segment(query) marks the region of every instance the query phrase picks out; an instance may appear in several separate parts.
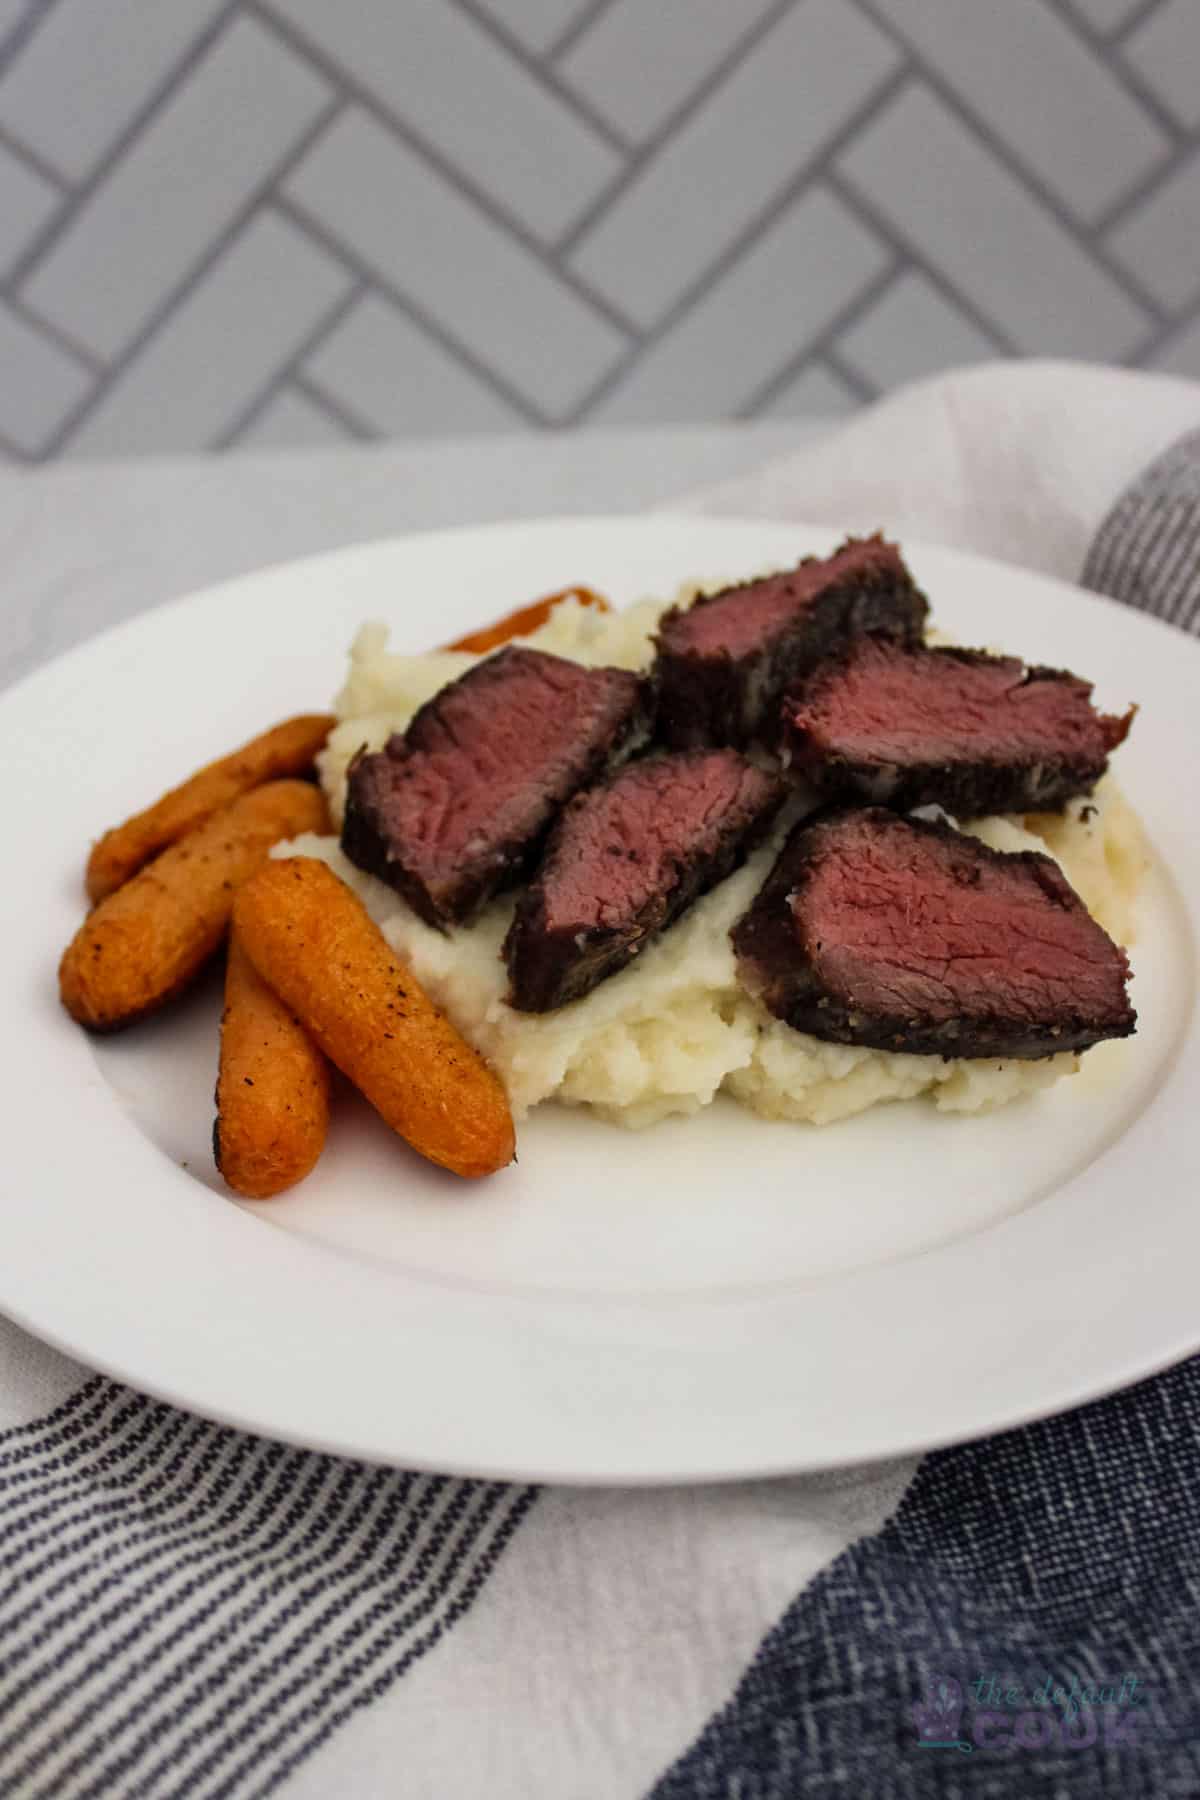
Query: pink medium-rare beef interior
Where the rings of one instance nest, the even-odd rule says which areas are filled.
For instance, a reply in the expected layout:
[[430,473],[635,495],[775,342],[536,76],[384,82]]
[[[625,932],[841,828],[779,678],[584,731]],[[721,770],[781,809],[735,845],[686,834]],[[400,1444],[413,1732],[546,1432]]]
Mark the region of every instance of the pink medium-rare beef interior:
[[720,750],[652,758],[627,766],[605,787],[579,797],[566,812],[554,848],[552,877],[546,889],[546,923],[552,928],[594,930],[617,924],[638,911],[675,878],[680,867],[691,857],[711,854],[727,830],[731,818],[754,816],[775,789],[774,779],[736,753]]
[[592,669],[537,650],[514,646],[488,658],[442,690],[415,715],[407,731],[378,755],[363,758],[351,770],[343,844],[352,859],[397,887],[429,922],[462,921],[522,869],[560,808],[580,786],[597,775],[646,720],[645,685],[637,675],[615,668]]
[[576,786],[581,748],[605,743],[628,709],[636,678],[615,670],[594,670],[542,652],[518,649],[481,665],[476,681],[451,684],[434,704],[420,710],[403,739],[396,819],[415,858],[433,873],[477,854],[487,840],[523,829],[530,812],[531,794],[557,800]]
[[872,808],[826,815],[793,831],[762,891],[732,932],[742,978],[772,1012],[799,1029],[828,1040],[890,1050],[963,1057],[1043,1056],[1132,1032],[1136,1018],[1126,996],[1127,959],[1090,916],[1051,858],[1037,853],[1002,854],[951,828]]
[[709,745],[777,744],[781,699],[791,683],[865,631],[919,643],[928,606],[894,546],[877,537],[847,541],[828,559],[807,558],[794,569],[698,598],[688,609],[672,609],[662,616],[657,636],[658,733],[663,741],[678,749]]
[[1028,668],[1016,658],[944,649],[907,648],[875,638],[861,638],[836,663],[815,673],[797,696],[785,701],[785,725],[802,736],[815,752],[866,760],[944,762],[968,757],[993,759],[1080,756],[1100,762],[1127,734],[1129,720],[1100,714],[1090,704],[1091,685],[1068,673]]
[[504,950],[511,977],[510,1001],[521,1011],[546,1011],[579,997],[622,968],[702,894],[735,869],[768,828],[783,801],[783,783],[730,749],[655,754],[622,768],[608,780],[576,796],[556,825],[533,883],[520,898]]
[[999,994],[1007,1014],[1035,1023],[1068,1008],[1103,1014],[1124,1012],[1124,957],[1113,954],[1103,931],[1083,911],[1061,874],[1049,860],[1015,864],[1000,856],[980,857],[976,846],[927,835],[889,815],[886,824],[862,814],[847,820],[830,838],[806,885],[790,902],[797,942],[824,984],[844,995],[848,1006],[876,1006],[883,997],[892,1010],[938,1022],[986,1014]]
[[673,615],[663,624],[662,641],[675,653],[738,658],[759,648],[764,639],[784,628],[825,588],[883,572],[907,583],[908,577],[897,548],[880,537],[848,541],[828,559],[806,559],[793,569],[725,589],[716,595],[702,597],[685,611]]

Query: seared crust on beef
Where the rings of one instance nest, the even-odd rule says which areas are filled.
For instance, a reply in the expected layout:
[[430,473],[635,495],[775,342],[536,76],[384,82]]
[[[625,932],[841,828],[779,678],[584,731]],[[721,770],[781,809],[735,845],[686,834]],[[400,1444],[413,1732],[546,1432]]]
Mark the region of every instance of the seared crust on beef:
[[659,685],[659,736],[674,748],[775,740],[780,699],[793,681],[862,632],[878,633],[906,643],[920,643],[928,607],[895,546],[879,536],[847,540],[829,559],[805,558],[796,568],[699,597],[690,607],[669,609],[660,622],[655,675]]
[[968,649],[908,647],[864,637],[794,686],[783,704],[783,749],[792,766],[828,800],[865,800],[903,811],[932,802],[961,817],[1059,809],[1070,799],[1089,792],[1106,771],[1108,754],[1127,736],[1134,709],[1119,717],[1101,714],[1091,704],[1092,685],[1065,670],[1026,666],[1016,659]]
[[432,926],[467,922],[500,890],[519,878],[535,857],[555,817],[571,796],[648,733],[651,694],[645,679],[620,668],[592,668],[524,646],[513,646],[477,664],[418,709],[405,733],[393,738],[383,752],[357,757],[350,770],[341,845],[353,863],[387,882]]
[[1000,853],[951,828],[874,808],[821,814],[793,830],[760,894],[732,932],[742,980],[778,1018],[822,1040],[886,1050],[971,1058],[1036,1058],[1131,1034],[1137,1020],[1126,993],[1128,959],[1089,914],[1052,859],[1036,852]]

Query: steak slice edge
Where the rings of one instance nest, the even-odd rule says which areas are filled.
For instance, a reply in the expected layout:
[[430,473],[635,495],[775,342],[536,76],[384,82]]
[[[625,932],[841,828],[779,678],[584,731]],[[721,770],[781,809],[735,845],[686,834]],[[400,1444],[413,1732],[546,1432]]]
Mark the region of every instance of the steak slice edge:
[[353,862],[393,886],[423,919],[437,927],[468,922],[500,890],[519,878],[536,854],[556,814],[572,795],[638,742],[648,729],[650,694],[644,678],[623,669],[589,667],[524,646],[512,646],[486,658],[435,694],[383,751],[357,758],[350,769],[341,846]]
[[788,762],[828,800],[858,800],[890,806],[899,811],[934,803],[963,818],[991,813],[1052,810],[1091,790],[1106,771],[1109,753],[1126,737],[1134,710],[1119,718],[1099,713],[1091,703],[1092,685],[1067,671],[1025,665],[1017,659],[962,648],[905,647],[866,637],[795,685],[782,706],[782,744]]
[[674,748],[775,740],[779,703],[790,683],[861,632],[875,632],[907,642],[920,642],[928,607],[896,548],[878,535],[864,539],[847,539],[829,559],[806,558],[794,568],[698,597],[688,608],[673,608],[663,615],[657,635],[658,653],[654,671],[659,687],[659,736]]
[[1090,916],[1052,858],[1035,852],[1000,853],[946,825],[908,819],[881,808],[822,813],[794,828],[759,895],[731,932],[742,980],[770,1011],[797,1029],[828,1041],[899,1052],[973,1058],[1037,1058],[1131,1034],[1137,1020],[1124,988],[1129,972],[1126,955]]
[[654,754],[624,767],[603,783],[576,796],[555,826],[542,864],[531,886],[521,895],[504,948],[511,979],[510,1002],[519,1011],[546,1012],[579,998],[628,964],[648,942],[741,863],[768,830],[785,797],[785,784],[730,749]]

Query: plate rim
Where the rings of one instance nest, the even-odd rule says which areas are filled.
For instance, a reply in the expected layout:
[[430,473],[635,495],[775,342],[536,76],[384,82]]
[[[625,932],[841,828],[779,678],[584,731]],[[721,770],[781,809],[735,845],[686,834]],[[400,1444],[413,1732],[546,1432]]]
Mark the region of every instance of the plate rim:
[[[71,1357],[157,1397],[225,1424],[340,1455],[494,1478],[597,1484],[661,1485],[681,1481],[725,1481],[852,1465],[884,1456],[903,1455],[1005,1429],[1092,1399],[1173,1364],[1200,1345],[1200,1320],[1135,1366],[1096,1375],[1093,1381],[1067,1377],[1038,1403],[1015,1402],[1011,1410],[946,1431],[937,1428],[855,1451],[834,1446],[826,1456],[809,1445],[799,1457],[793,1449],[774,1461],[756,1455],[735,1464],[672,1463],[669,1468],[559,1467],[548,1461],[542,1468],[469,1458],[460,1462],[442,1452],[425,1459],[417,1450],[380,1455],[357,1443],[321,1436],[180,1392],[177,1384],[157,1382],[154,1375],[63,1334],[9,1292],[5,1269],[0,1265],[0,1302],[17,1324]],[[450,528],[380,538],[269,565],[171,599],[97,633],[0,691],[0,733],[5,730],[7,716],[45,687],[71,677],[97,659],[184,614],[230,598],[239,589],[293,576],[298,569],[311,574],[351,557],[373,557],[390,548],[500,535],[519,539],[546,529],[669,531],[685,524],[689,530],[780,532],[826,540],[837,536],[837,527],[798,521],[667,512],[637,515],[573,515]],[[1169,624],[1061,580],[971,552],[905,537],[904,547],[916,560],[925,554],[1002,571],[1020,581],[1052,585],[1095,604],[1100,602],[1136,634],[1148,625],[1160,626],[1176,649],[1186,643],[1200,657],[1200,646]],[[1028,1215],[1020,1214],[987,1227],[987,1235],[1002,1233]],[[972,1246],[980,1234],[971,1234],[960,1245]],[[957,1248],[949,1244],[924,1256]],[[1070,1180],[1058,1194],[1079,1184]],[[850,1276],[873,1273],[871,1266]]]

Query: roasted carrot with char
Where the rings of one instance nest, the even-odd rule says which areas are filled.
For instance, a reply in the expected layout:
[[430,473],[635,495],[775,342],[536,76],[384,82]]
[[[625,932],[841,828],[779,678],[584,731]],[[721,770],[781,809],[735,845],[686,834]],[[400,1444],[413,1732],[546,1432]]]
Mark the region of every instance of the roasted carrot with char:
[[317,787],[302,781],[280,781],[253,789],[168,849],[93,909],[62,957],[59,973],[61,1000],[73,1019],[97,1033],[119,1029],[161,1006],[186,987],[220,946],[229,922],[236,887],[254,872],[275,842],[305,832],[328,829],[324,800]]
[[278,1194],[303,1179],[317,1162],[325,1141],[329,1117],[330,1079],[328,1064],[303,1027],[258,974],[234,932],[229,939],[213,1140],[216,1164],[228,1186],[245,1198],[264,1199]]
[[330,1059],[369,1100],[389,1126],[429,1160],[464,1178],[481,1177],[503,1168],[514,1158],[515,1132],[507,1098],[498,1077],[424,992],[411,971],[390,947],[353,891],[319,860],[299,857],[272,860],[238,891],[234,904],[234,934],[261,975]]
[[518,637],[527,636],[547,623],[555,606],[572,597],[603,612],[611,611],[610,603],[602,594],[580,585],[559,591],[515,610],[489,625],[467,634],[444,648],[451,651],[481,654],[496,648]]
[[89,898],[96,903],[118,889],[146,863],[243,794],[269,781],[305,774],[336,720],[328,714],[296,716],[257,736],[237,750],[198,771],[146,809],[103,835],[92,849],[85,874]]

